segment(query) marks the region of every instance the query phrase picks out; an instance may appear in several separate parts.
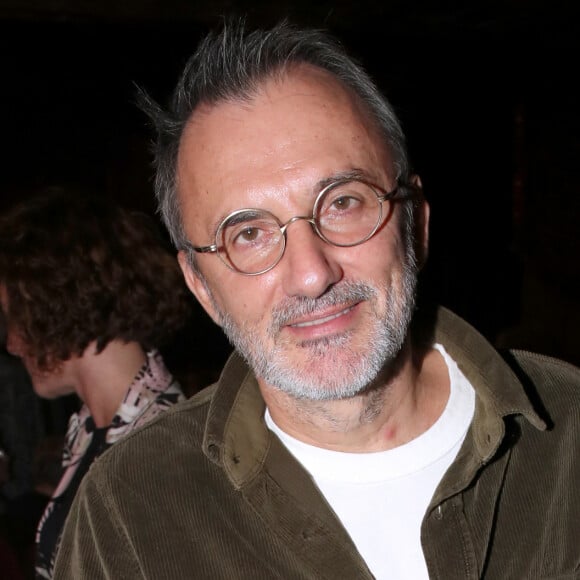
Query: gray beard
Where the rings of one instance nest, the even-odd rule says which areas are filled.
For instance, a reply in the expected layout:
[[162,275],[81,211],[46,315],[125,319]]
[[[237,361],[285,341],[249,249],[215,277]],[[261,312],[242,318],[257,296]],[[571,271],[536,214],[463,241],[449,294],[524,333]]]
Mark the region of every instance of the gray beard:
[[[415,304],[415,293],[417,278],[417,270],[414,258],[410,257],[403,268],[399,290],[392,285],[376,288],[362,282],[345,281],[334,286],[320,298],[303,297],[288,299],[274,309],[267,334],[274,346],[269,346],[256,330],[236,323],[229,314],[222,312],[209,292],[220,323],[229,340],[248,363],[258,378],[296,399],[316,401],[328,401],[350,398],[363,392],[372,384],[381,372],[393,367],[406,339]],[[367,300],[371,306],[373,314],[364,343],[351,332],[298,343],[297,347],[304,350],[304,362],[299,366],[289,359],[285,341],[279,338],[280,329],[291,320],[314,313],[331,306],[348,304]],[[378,309],[378,293],[384,294],[385,313],[379,314]]]

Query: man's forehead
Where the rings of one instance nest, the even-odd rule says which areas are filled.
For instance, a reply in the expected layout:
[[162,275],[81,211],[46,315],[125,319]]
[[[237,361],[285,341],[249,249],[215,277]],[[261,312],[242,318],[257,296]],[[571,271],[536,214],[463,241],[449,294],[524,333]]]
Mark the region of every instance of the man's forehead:
[[360,98],[355,95],[353,91],[328,71],[309,64],[296,64],[259,79],[247,89],[212,102],[200,102],[192,112],[185,126],[184,131],[202,122],[206,118],[214,113],[221,114],[225,111],[259,111],[263,104],[281,99],[296,97],[331,95],[338,101],[346,103],[355,103],[362,109],[366,109]]
[[307,118],[310,126],[303,134],[311,134],[316,130],[315,123],[324,117],[325,131],[334,124],[338,129],[348,123],[364,128],[364,132],[373,135],[384,145],[381,129],[365,103],[341,82],[327,71],[308,65],[301,65],[264,79],[249,93],[244,93],[239,97],[234,96],[214,103],[202,103],[194,111],[187,122],[182,135],[178,153],[179,158],[188,154],[190,148],[205,152],[213,146],[220,149],[231,144],[236,138],[240,138],[239,130],[250,126],[250,132],[241,133],[247,142],[243,145],[258,151],[266,136],[275,142],[283,141],[298,127],[305,128],[299,123]]

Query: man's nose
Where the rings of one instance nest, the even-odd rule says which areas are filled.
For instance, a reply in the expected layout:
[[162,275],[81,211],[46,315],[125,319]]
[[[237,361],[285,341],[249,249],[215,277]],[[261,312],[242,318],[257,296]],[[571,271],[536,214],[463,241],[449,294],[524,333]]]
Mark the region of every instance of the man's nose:
[[339,281],[342,276],[342,269],[337,261],[332,256],[334,247],[324,241],[318,236],[309,220],[305,219],[303,221],[293,220],[292,226],[286,232],[286,244],[285,253],[280,264],[284,269],[283,280],[285,293],[289,296],[306,296],[315,298],[320,296],[332,285]]

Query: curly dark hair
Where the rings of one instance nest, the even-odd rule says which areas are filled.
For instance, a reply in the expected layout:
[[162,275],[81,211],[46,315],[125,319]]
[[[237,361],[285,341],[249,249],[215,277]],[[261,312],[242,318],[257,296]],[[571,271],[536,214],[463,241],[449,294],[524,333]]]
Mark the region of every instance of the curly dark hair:
[[162,346],[180,329],[190,313],[191,300],[174,255],[153,220],[146,214],[122,208],[106,198],[53,189],[30,198],[0,217],[0,284],[4,289],[7,299],[6,323],[18,331],[26,345],[28,354],[41,369],[48,370],[75,355],[80,356],[94,340],[100,353],[111,340],[136,341],[146,349]]

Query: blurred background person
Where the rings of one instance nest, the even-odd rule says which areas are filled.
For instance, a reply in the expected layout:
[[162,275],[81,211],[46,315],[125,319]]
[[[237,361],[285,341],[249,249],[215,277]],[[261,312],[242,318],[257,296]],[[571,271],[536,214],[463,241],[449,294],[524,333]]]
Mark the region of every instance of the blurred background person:
[[167,368],[159,351],[183,325],[190,313],[190,301],[175,259],[152,220],[146,215],[124,209],[102,197],[82,195],[72,191],[51,190],[30,198],[0,217],[0,302],[4,320],[7,351],[23,360],[37,395],[50,399],[76,393],[83,405],[70,419],[63,452],[63,474],[41,518],[36,538],[36,577],[49,579],[62,527],[79,483],[94,459],[115,442],[184,397],[180,386]]

